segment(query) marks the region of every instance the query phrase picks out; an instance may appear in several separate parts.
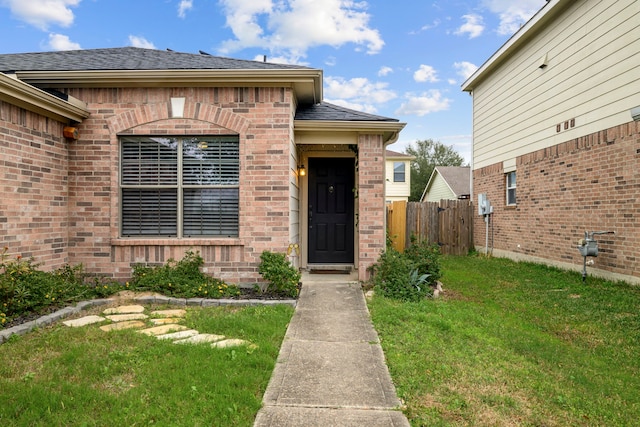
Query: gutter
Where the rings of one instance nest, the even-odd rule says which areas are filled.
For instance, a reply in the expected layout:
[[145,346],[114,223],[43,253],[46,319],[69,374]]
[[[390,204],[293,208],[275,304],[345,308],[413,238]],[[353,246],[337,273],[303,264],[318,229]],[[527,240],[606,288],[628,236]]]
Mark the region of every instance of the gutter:
[[85,104],[81,101],[71,97],[66,101],[4,73],[0,73],[0,100],[27,110],[36,113],[63,123],[79,123],[88,118],[90,114]]

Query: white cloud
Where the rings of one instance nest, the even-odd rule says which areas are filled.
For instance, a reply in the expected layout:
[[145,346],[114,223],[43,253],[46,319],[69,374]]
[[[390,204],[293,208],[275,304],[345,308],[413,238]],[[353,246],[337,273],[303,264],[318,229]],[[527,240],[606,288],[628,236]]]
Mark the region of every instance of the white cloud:
[[392,68],[387,66],[382,66],[384,67],[381,67],[377,74],[382,77],[386,76],[394,72]]
[[439,81],[437,75],[436,70],[432,66],[421,64],[418,70],[414,72],[413,78],[417,82],[425,82],[434,83]]
[[463,35],[468,34],[470,40],[471,39],[476,38],[482,34],[485,28],[482,16],[474,14],[463,15],[462,17],[466,22],[458,28],[454,33],[458,35]]
[[74,20],[74,15],[70,7],[78,6],[81,0],[4,0],[1,5],[7,5],[15,17],[36,27],[44,31],[48,29],[50,25],[58,25],[64,27],[70,26]]
[[465,61],[460,62],[455,62],[453,65],[454,69],[456,69],[456,73],[461,77],[463,81],[467,80],[478,68],[475,64]]
[[372,106],[376,105],[383,104],[397,97],[397,94],[393,91],[388,89],[388,84],[383,82],[372,82],[365,78],[354,78],[349,80],[339,77],[333,77],[329,76],[324,79],[325,86],[324,93],[327,98],[339,99],[348,102]]
[[192,9],[193,5],[193,0],[181,0],[178,7],[178,15],[181,19],[186,17],[186,12]]
[[48,47],[56,51],[73,50],[77,50],[81,49],[80,44],[71,41],[68,36],[60,34],[49,34],[49,39],[48,43]]
[[444,98],[439,90],[432,90],[419,95],[411,94],[405,95],[406,101],[402,103],[399,109],[394,113],[398,115],[411,115],[424,116],[428,114],[440,111],[448,110],[451,102],[449,98]]
[[439,20],[434,20],[432,24],[429,24],[422,26],[419,30],[415,31],[410,31],[409,34],[411,35],[415,35],[420,33],[437,27],[441,24]]
[[298,61],[306,56],[306,51],[313,46],[327,45],[338,47],[351,42],[358,47],[364,46],[369,54],[379,53],[384,43],[378,31],[369,27],[369,15],[366,11],[367,3],[363,1],[345,0],[326,0],[320,1],[306,0],[220,0],[226,15],[226,25],[234,32],[235,39],[223,41],[219,52],[224,54],[250,47],[261,47]]
[[156,48],[154,44],[143,37],[136,36],[132,35],[129,35],[129,41],[131,46],[135,47],[151,49],[155,49]]
[[514,33],[523,25],[541,8],[546,4],[546,0],[519,0],[515,2],[512,0],[484,0],[483,2],[488,9],[499,16],[500,22],[497,33],[501,35],[510,35]]

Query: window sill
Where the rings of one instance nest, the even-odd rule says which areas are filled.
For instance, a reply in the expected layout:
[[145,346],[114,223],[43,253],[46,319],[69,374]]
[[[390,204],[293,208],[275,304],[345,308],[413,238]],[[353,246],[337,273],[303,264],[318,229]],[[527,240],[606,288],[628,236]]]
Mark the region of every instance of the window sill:
[[239,238],[233,238],[223,237],[219,238],[215,237],[203,238],[154,238],[150,237],[144,238],[137,237],[133,238],[120,238],[112,239],[111,242],[112,246],[243,246],[243,241]]

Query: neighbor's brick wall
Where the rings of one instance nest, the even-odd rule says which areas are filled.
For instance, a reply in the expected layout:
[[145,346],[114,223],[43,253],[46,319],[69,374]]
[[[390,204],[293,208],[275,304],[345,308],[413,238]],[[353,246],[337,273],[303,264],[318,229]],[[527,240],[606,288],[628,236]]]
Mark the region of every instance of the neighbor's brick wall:
[[[486,193],[494,206],[493,225],[493,246],[498,249],[582,266],[583,259],[576,248],[578,240],[584,237],[584,231],[615,230],[614,236],[599,236],[599,255],[595,260],[595,268],[630,276],[640,277],[640,122],[631,122],[626,124],[585,136],[519,157],[517,161],[517,208],[505,207],[505,181],[501,163],[474,171],[474,194]],[[477,247],[485,247],[485,227],[481,216],[476,216],[475,241]]]
[[358,198],[357,202],[359,206],[358,227],[359,237],[359,253],[358,272],[359,280],[364,281],[368,280],[369,276],[368,268],[376,262],[385,248],[386,238],[384,181],[385,177],[384,146],[381,135],[360,135],[358,143]]
[[0,231],[1,251],[6,246],[12,259],[19,255],[25,258],[33,257],[36,263],[41,263],[40,269],[50,270],[63,266],[68,260],[67,185],[68,144],[62,135],[64,124],[28,111],[5,102],[0,101],[0,190]]
[[[130,277],[132,263],[165,263],[169,258],[180,259],[187,250],[199,250],[205,261],[205,270],[217,277],[234,282],[247,283],[259,280],[257,269],[261,252],[267,250],[284,252],[289,244],[289,159],[292,95],[290,89],[276,88],[121,88],[117,89],[68,89],[69,94],[87,103],[92,115],[79,126],[80,139],[70,146],[69,169],[70,239],[69,257],[72,263],[83,263],[89,271],[110,275],[122,280]],[[118,195],[119,161],[117,134],[162,135],[239,134],[241,171],[240,192],[240,234],[238,238],[212,239],[119,239],[119,199]],[[186,97],[184,118],[170,118],[170,97]]]

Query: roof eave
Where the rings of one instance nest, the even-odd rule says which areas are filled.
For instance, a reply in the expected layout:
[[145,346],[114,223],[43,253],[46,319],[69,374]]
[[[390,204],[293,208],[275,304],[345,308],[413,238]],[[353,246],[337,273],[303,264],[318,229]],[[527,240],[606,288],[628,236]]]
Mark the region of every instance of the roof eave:
[[503,60],[513,54],[517,50],[538,31],[546,25],[551,20],[562,12],[567,5],[571,4],[572,0],[548,0],[546,5],[545,5],[482,65],[462,84],[462,91],[470,92],[486,77],[488,73],[498,67]]
[[169,70],[162,70],[96,70],[74,71],[21,71],[15,72],[19,79],[34,85],[53,88],[88,87],[195,87],[222,86],[240,86],[245,87],[249,85],[273,87],[293,87],[298,103],[316,103],[322,100],[322,70],[316,69],[276,69],[272,70],[232,69],[209,69]]
[[385,144],[390,144],[396,141],[400,132],[406,125],[406,123],[391,121],[334,121],[300,120],[294,120],[294,127],[295,131],[346,131],[364,133],[375,133],[382,134]]
[[81,101],[74,99],[73,103],[66,101],[19,80],[2,73],[0,73],[0,100],[61,122],[81,122],[91,114]]

